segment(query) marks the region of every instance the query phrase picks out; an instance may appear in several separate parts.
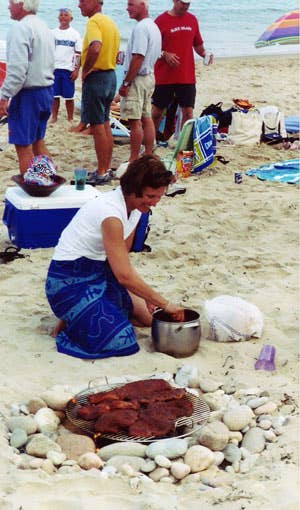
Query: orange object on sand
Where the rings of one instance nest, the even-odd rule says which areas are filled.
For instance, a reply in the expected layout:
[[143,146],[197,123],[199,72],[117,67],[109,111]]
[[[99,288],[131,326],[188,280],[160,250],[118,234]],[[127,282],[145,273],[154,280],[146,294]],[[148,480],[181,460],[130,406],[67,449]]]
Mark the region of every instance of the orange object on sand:
[[254,107],[254,105],[250,103],[249,103],[248,99],[233,99],[234,104],[235,104],[241,108],[245,109],[249,109]]

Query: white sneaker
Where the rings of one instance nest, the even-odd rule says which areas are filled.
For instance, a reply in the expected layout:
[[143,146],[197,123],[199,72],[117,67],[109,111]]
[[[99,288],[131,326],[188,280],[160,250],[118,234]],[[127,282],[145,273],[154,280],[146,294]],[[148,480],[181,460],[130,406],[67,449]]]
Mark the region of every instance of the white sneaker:
[[175,183],[170,183],[166,191],[165,195],[169,197],[173,197],[177,195],[178,194],[183,194],[186,192],[186,188],[183,186],[179,184]]
[[118,179],[122,178],[121,177],[126,171],[129,164],[129,162],[124,162],[126,163],[123,163],[118,167],[114,173],[114,177]]

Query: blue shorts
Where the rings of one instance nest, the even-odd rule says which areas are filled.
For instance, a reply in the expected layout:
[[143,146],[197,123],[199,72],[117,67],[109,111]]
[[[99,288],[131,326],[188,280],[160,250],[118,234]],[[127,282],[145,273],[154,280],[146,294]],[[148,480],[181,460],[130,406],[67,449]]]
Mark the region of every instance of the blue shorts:
[[88,75],[83,83],[82,88],[81,117],[81,122],[92,125],[105,124],[103,123],[109,120],[111,103],[115,95],[116,89],[116,75],[114,70],[100,71],[93,72]]
[[65,99],[69,99],[70,100],[74,98],[75,90],[75,82],[70,79],[72,72],[68,70],[64,69],[55,69],[54,74],[54,97],[56,98],[61,97]]
[[8,112],[8,117],[9,143],[24,146],[30,145],[39,140],[44,139],[46,130],[47,122],[50,116],[53,102],[53,86],[44,87],[20,90],[10,101]]
[[196,92],[196,88],[195,84],[168,84],[164,85],[156,85],[154,92],[152,96],[152,103],[158,108],[162,110],[168,106],[172,101],[175,95],[177,99],[180,107],[190,107],[194,108],[195,104]]

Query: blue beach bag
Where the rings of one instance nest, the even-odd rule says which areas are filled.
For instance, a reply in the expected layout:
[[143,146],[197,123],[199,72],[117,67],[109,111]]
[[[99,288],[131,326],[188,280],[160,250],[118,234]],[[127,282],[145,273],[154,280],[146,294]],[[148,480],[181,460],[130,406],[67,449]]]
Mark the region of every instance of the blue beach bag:
[[193,159],[193,168],[192,173],[198,173],[213,163],[216,152],[216,140],[217,128],[218,126],[215,118],[211,115],[205,115],[195,119],[193,126],[193,150],[194,154]]

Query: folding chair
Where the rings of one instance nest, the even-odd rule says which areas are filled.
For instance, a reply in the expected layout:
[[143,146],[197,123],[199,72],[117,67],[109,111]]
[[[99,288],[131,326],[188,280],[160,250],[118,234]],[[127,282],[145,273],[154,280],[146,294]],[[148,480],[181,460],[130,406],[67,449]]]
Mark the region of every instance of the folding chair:
[[193,150],[193,127],[195,119],[188,119],[184,124],[180,132],[173,152],[163,158],[162,159],[167,169],[167,170],[171,171],[175,174],[175,169],[176,159],[177,155],[182,151],[189,150]]

